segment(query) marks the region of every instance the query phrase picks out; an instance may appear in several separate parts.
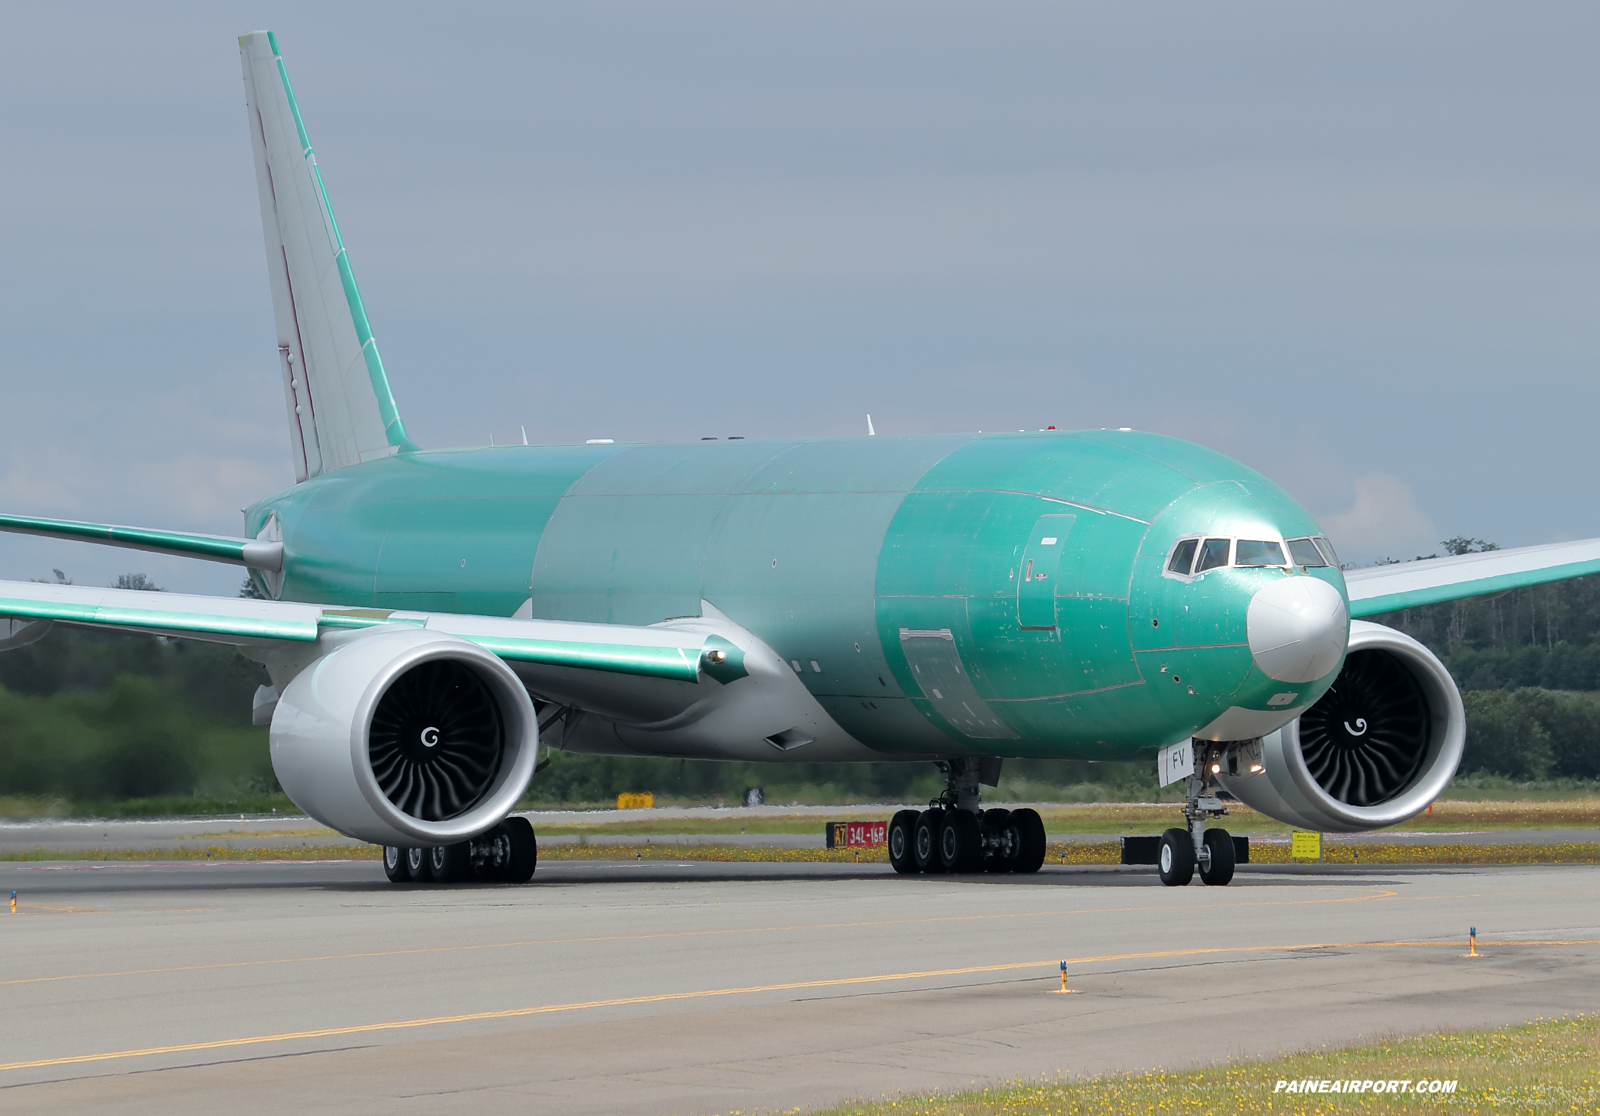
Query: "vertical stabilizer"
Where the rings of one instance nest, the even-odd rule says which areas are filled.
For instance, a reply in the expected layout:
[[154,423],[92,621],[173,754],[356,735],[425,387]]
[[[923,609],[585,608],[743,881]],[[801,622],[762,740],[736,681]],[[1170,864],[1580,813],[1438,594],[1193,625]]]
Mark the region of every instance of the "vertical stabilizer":
[[277,335],[297,481],[415,447],[404,430],[353,274],[274,36],[259,30],[240,37],[249,127],[254,153]]

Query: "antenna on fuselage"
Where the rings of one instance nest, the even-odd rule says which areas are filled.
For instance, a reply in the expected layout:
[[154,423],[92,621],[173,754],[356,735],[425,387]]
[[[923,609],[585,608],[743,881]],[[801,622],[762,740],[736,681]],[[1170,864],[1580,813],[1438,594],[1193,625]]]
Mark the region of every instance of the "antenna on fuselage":
[[525,425],[521,426],[522,443],[525,447],[529,445],[526,433]]
[[867,420],[868,432],[869,436],[875,436],[875,431],[870,413],[866,415]]

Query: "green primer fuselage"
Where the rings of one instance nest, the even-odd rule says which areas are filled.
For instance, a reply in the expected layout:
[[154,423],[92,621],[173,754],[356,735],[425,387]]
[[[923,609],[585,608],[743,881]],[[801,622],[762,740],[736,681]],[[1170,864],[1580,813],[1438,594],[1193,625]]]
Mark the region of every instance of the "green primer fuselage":
[[1246,609],[1253,593],[1273,578],[1316,575],[1346,593],[1338,569],[1223,568],[1186,580],[1161,573],[1174,539],[1196,533],[1271,538],[1318,533],[1313,518],[1271,481],[1220,454],[1174,439],[1136,432],[1093,431],[769,441],[731,440],[639,445],[523,446],[404,453],[323,475],[254,505],[246,514],[252,535],[276,512],[286,545],[282,598],[341,605],[509,616],[530,599],[534,618],[644,625],[701,613],[704,599],[790,660],[823,707],[854,738],[883,753],[969,753],[1091,759],[1137,758],[1190,735],[1231,707],[1260,710],[1314,701],[1334,676],[1300,686],[1271,681],[1254,666],[1246,639]]

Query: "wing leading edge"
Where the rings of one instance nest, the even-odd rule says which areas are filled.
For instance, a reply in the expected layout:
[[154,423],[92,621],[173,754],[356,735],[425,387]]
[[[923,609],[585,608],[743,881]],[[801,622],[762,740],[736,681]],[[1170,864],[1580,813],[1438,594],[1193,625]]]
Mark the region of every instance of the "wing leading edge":
[[1503,592],[1600,572],[1600,538],[1467,554],[1345,571],[1352,618],[1365,618],[1404,609]]
[[0,582],[0,617],[23,621],[133,631],[245,646],[312,643],[333,631],[399,626],[419,627],[460,636],[507,660],[550,667],[573,668],[693,683],[704,673],[723,681],[739,676],[742,654],[734,645],[716,635],[676,629],[326,606],[293,602],[210,597],[66,585]]

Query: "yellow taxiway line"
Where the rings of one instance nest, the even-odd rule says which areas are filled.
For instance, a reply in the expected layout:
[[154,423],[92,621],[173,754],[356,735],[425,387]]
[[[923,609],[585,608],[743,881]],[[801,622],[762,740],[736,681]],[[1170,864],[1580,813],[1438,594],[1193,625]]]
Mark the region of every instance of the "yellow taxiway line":
[[[1057,970],[1062,960],[1033,961],[689,991],[398,1020],[49,1058],[0,1064],[0,1072],[225,1049],[235,1047],[537,1016],[614,1007],[664,1003],[744,995],[839,987],[1033,969]],[[1067,958],[1070,967],[1106,962],[1226,954],[1279,952],[1314,949],[1458,948],[1458,943],[1446,941],[1349,942],[1298,943],[1293,945],[1212,947]],[[1497,946],[1598,945],[1600,940],[1508,940],[1492,943]]]
[[[1107,913],[1133,913],[1152,910],[1171,910],[1165,906],[1149,905],[1133,907],[1092,908],[974,915],[735,928],[514,941],[252,960],[126,970],[74,973],[0,980],[0,987],[64,981],[100,979],[279,965],[343,961],[430,954],[453,953],[577,944],[662,940],[666,939],[841,930],[912,925],[1054,917]],[[1360,902],[1397,897],[1398,893],[1392,890],[1332,898],[1260,901],[1231,904],[1230,908],[1315,905]]]

